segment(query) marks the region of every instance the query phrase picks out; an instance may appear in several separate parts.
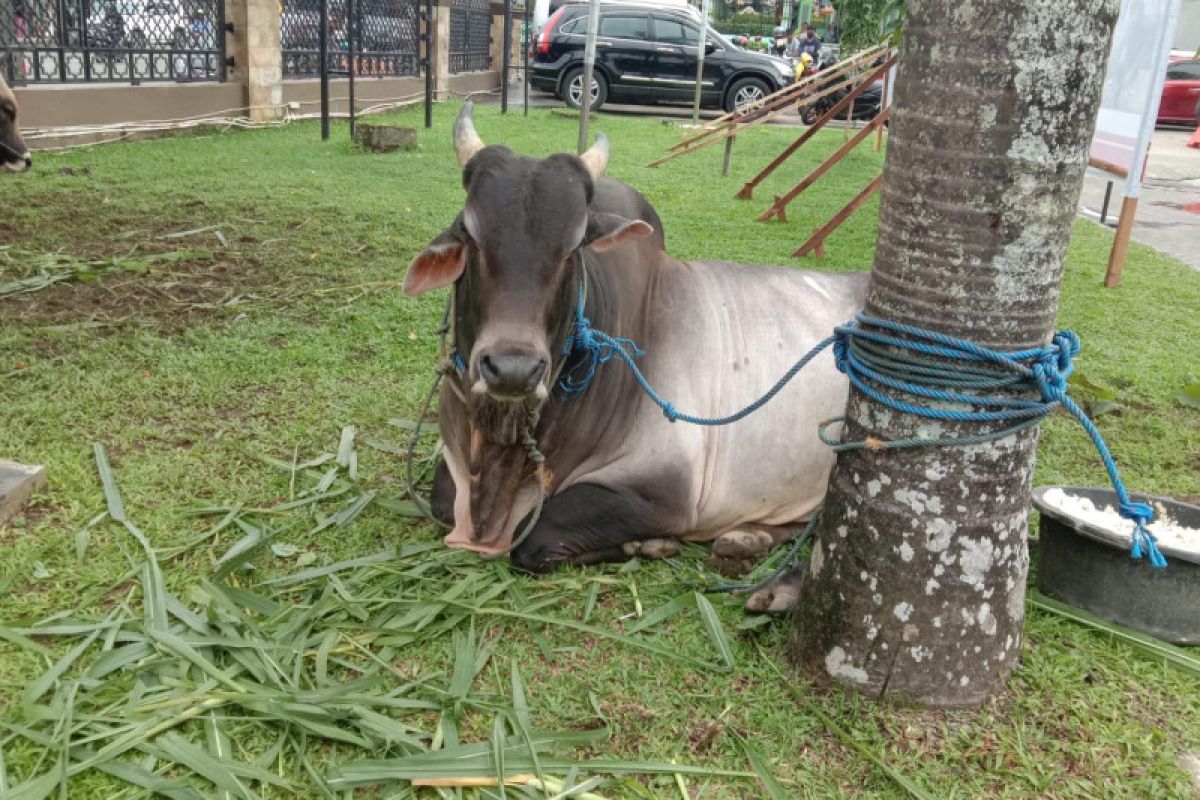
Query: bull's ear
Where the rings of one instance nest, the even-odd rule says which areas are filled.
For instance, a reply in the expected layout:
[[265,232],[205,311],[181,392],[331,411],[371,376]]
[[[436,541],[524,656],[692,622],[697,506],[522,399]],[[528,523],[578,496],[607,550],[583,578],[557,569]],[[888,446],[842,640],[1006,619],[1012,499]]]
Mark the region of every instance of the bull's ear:
[[587,229],[583,244],[588,245],[596,252],[611,250],[627,240],[647,237],[654,233],[654,228],[648,223],[640,219],[630,220],[614,214],[602,213],[591,213],[589,217]]
[[415,296],[451,285],[462,275],[466,264],[466,248],[460,239],[450,230],[439,236],[416,256],[410,264],[404,280],[403,291],[407,296]]

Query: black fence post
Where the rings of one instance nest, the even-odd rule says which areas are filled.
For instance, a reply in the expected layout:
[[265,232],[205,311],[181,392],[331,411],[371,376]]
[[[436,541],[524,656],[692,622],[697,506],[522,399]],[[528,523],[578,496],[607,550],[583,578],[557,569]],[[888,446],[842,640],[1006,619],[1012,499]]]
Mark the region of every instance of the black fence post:
[[433,80],[433,46],[434,16],[432,0],[425,0],[426,23],[425,28],[425,58],[424,62],[425,74],[425,128],[429,130],[432,126]]
[[347,31],[347,68],[348,78],[349,128],[351,140],[354,139],[356,123],[355,82],[355,75],[357,70],[356,45],[360,24],[359,17],[361,13],[360,3],[356,0],[346,0],[348,24]]
[[328,140],[330,135],[329,104],[329,74],[328,53],[329,0],[320,0],[318,45],[319,57],[321,134],[322,140]]
[[523,87],[524,116],[528,117],[529,103],[529,59],[532,42],[532,33],[530,11],[530,0],[524,0],[524,20],[522,41],[523,61],[522,81]]
[[508,105],[508,92],[510,65],[510,51],[512,16],[512,9],[511,0],[504,0],[502,28],[501,75],[501,111],[502,115],[507,113]]
[[222,83],[227,82],[228,76],[227,45],[226,35],[230,32],[226,14],[225,0],[215,0],[216,10],[215,40],[214,44],[217,50],[215,67],[218,81]]

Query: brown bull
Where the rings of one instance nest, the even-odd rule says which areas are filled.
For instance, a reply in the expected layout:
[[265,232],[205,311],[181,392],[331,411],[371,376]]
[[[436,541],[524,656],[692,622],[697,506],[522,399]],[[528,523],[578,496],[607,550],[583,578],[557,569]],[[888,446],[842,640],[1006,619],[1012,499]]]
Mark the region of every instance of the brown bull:
[[[475,131],[468,102],[454,127],[467,201],[456,221],[413,260],[404,283],[410,296],[453,285],[452,337],[456,366],[443,384],[439,415],[446,453],[433,496],[435,512],[455,526],[446,543],[491,555],[511,551],[514,564],[535,572],[563,565],[669,553],[679,539],[718,539],[747,557],[759,554],[821,504],[834,455],[817,439],[818,422],[840,414],[846,403],[847,383],[826,352],[766,406],[733,426],[703,427],[667,421],[616,357],[603,366],[575,337],[585,317],[595,329],[636,342],[646,352],[637,362],[660,393],[691,414],[717,416],[743,407],[774,382],[793,362],[861,308],[868,276],[677,260],[666,253],[660,218],[644,197],[624,183],[603,177],[609,148],[603,136],[583,157],[558,153],[539,160],[483,143]],[[529,536],[514,549],[514,538],[536,508],[543,489],[547,496]],[[532,442],[546,459],[539,470]]]
[[18,111],[16,97],[1,76],[0,78],[0,169],[11,172],[24,172],[31,167],[32,161],[27,147],[20,134],[17,115]]

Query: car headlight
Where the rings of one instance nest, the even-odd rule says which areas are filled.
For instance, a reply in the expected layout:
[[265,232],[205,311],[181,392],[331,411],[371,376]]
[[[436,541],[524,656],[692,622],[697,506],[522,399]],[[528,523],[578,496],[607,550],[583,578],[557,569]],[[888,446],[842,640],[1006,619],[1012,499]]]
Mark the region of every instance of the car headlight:
[[795,72],[793,67],[789,64],[785,62],[774,62],[775,65],[778,71],[783,78],[790,80],[794,78]]

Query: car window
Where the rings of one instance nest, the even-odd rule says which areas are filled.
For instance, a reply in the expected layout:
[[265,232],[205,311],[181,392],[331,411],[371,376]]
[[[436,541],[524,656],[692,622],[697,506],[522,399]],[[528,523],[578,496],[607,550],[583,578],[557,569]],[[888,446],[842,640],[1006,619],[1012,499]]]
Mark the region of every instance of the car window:
[[1200,80],[1200,61],[1187,61],[1177,63],[1169,66],[1167,71],[1166,80]]
[[699,32],[696,28],[688,26],[677,20],[654,17],[655,41],[666,43],[695,46],[699,40]]
[[[647,25],[647,18],[643,15],[604,15],[600,22],[599,36],[635,40],[648,40]],[[576,30],[572,32],[578,33],[580,31]]]
[[559,30],[560,33],[569,34],[586,34],[588,27],[588,17],[586,14],[578,17],[563,24]]

